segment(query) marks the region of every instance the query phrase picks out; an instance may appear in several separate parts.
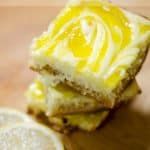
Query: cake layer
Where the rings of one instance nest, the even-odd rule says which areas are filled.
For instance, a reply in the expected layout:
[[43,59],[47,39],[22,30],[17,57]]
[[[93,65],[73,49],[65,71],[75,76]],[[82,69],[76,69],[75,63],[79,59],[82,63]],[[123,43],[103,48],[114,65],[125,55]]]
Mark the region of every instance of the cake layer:
[[32,45],[31,50],[32,63],[31,66],[36,70],[48,70],[64,78],[63,82],[76,90],[81,94],[90,96],[99,101],[106,107],[111,108],[115,105],[120,98],[122,93],[127,86],[133,79],[138,71],[139,71],[144,60],[150,43],[150,21],[147,19],[117,7],[110,3],[97,0],[90,1],[88,0],[75,0],[67,5],[51,24],[47,32],[44,32],[39,38],[35,39]]
[[[77,92],[71,88],[60,83],[59,77],[51,75],[47,75],[45,76],[38,76],[38,77],[32,85],[30,86],[28,94],[29,100],[30,98],[33,105],[37,105],[35,104],[34,103],[38,101],[31,100],[35,97],[37,97],[39,100],[39,104],[40,102],[42,103],[42,100],[40,99],[46,99],[46,106],[42,104],[41,105],[35,107],[40,107],[40,108],[42,111],[45,106],[47,114],[50,116],[60,116],[70,114],[74,114],[84,112],[95,112],[99,110],[104,109],[100,103],[96,100],[92,98],[85,96],[82,95]],[[131,84],[125,91],[122,95],[120,101],[126,101],[133,97],[133,96],[138,94],[140,92],[140,88],[138,86],[136,81],[133,81]]]

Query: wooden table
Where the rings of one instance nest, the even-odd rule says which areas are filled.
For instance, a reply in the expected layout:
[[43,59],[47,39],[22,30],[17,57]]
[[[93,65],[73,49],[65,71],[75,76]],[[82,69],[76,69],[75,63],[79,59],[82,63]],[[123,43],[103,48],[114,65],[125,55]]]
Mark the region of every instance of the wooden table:
[[[33,6],[26,7],[21,5],[19,6],[4,6],[0,7],[0,62],[0,106],[7,106],[16,108],[20,110],[24,111],[26,107],[26,98],[24,97],[24,93],[30,83],[35,75],[36,74],[28,69],[28,52],[30,43],[32,38],[38,35],[43,31],[46,30],[49,23],[54,16],[58,13],[61,6],[54,5],[44,6]],[[129,105],[121,107],[118,111],[114,113],[111,117],[105,124],[105,125],[98,130],[92,133],[76,132],[72,134],[67,137],[67,143],[71,146],[73,150],[150,150],[150,56],[149,54],[141,72],[137,77],[137,79],[143,91],[143,93],[139,96],[132,102]],[[134,6],[130,5],[124,6],[134,11],[150,17],[150,0],[145,0],[146,4],[141,2]]]

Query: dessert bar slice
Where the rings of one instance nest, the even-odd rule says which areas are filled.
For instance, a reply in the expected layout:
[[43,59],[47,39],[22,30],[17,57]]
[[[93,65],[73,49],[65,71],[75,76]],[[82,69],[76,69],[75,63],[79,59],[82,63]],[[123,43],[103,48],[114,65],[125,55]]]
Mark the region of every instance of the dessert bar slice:
[[[41,86],[41,82],[38,82],[40,81],[36,79],[35,81],[30,87],[27,93],[28,100],[28,109],[30,113],[34,115],[37,119],[51,126],[56,130],[62,132],[66,132],[75,128],[78,128],[87,131],[92,131],[94,130],[101,125],[101,123],[105,120],[108,115],[110,111],[101,109],[96,112],[91,112],[87,113],[85,112],[73,114],[67,114],[65,115],[55,108],[54,109],[57,112],[52,112],[57,116],[49,116],[50,108],[53,109],[52,107],[53,106],[54,108],[57,104],[58,106],[58,108],[64,104],[64,107],[63,108],[65,112],[68,108],[68,106],[66,104],[67,95],[63,96],[64,93],[60,94],[62,95],[62,101],[60,104],[58,100],[56,100],[56,104],[54,106],[51,102],[50,104],[51,99],[49,99],[49,103],[46,103],[46,97],[43,86]],[[122,100],[129,99],[130,99],[137,95],[139,91],[139,89],[137,86],[136,82],[134,81],[126,91],[123,95]],[[61,91],[60,91],[54,87],[52,88],[59,93],[63,92]],[[71,102],[70,108],[71,106],[74,110],[74,107]],[[51,108],[47,105],[51,105],[52,104]],[[83,99],[81,98],[78,96],[79,99]],[[55,114],[59,114],[60,113],[60,115],[57,115]],[[65,105],[67,108],[66,110]],[[63,101],[64,98],[64,103]],[[91,102],[93,101],[92,99]]]
[[140,69],[147,53],[150,42],[150,21],[147,19],[118,7],[111,3],[105,1],[95,0],[76,0],[69,3],[50,25],[48,31],[43,33],[39,38],[35,39],[31,47],[31,58],[32,60],[31,65],[32,69],[40,72],[44,70],[48,71],[50,74],[59,75],[62,80],[63,84],[67,85],[79,92],[80,94],[90,96],[99,101],[101,105],[107,108],[113,108],[121,97],[122,93],[135,77],[135,76]]

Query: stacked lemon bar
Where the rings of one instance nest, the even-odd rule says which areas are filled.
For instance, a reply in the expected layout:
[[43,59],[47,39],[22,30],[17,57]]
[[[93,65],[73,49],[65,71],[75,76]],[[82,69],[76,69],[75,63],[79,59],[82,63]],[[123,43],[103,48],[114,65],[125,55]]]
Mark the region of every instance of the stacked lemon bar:
[[150,20],[132,13],[120,8],[109,2],[100,0],[75,0],[69,2],[57,17],[53,20],[48,29],[48,31],[43,33],[40,37],[35,39],[31,47],[31,61],[30,66],[33,70],[38,72],[38,76],[31,85],[27,93],[28,99],[29,99],[28,104],[29,111],[33,113],[37,117],[44,120],[53,128],[62,132],[77,128],[88,131],[95,130],[106,118],[112,109],[122,103],[132,99],[141,91],[136,81],[135,76],[139,71],[144,61],[147,54],[150,41]]

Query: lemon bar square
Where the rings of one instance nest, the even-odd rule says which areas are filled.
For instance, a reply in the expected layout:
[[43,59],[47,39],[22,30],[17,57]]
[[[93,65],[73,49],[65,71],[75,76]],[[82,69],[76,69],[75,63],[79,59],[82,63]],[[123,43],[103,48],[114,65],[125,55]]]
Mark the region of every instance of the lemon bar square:
[[135,77],[135,76],[140,69],[145,59],[150,42],[150,21],[147,19],[118,7],[111,3],[98,0],[88,1],[90,0],[76,0],[69,3],[50,25],[48,31],[43,33],[40,37],[34,40],[31,49],[31,60],[32,58],[31,66],[34,70],[39,71],[47,70],[51,74],[58,75],[63,78],[62,82],[79,92],[80,94],[92,97],[101,103],[105,108],[113,108],[121,97],[122,93]]

